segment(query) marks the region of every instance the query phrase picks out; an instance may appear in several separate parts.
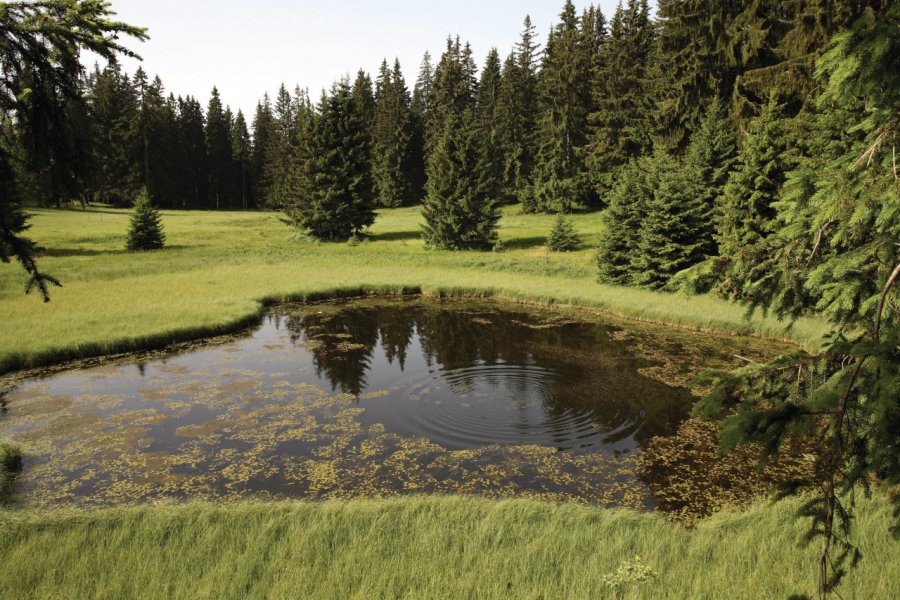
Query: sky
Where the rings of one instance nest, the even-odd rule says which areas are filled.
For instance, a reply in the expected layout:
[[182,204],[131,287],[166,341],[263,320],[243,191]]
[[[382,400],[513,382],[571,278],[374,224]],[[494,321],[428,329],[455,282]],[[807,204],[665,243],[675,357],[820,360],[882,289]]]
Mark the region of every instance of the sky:
[[[399,58],[408,86],[413,87],[424,52],[428,49],[435,60],[441,55],[447,36],[459,34],[463,40],[471,42],[480,66],[491,47],[496,46],[504,58],[519,38],[526,13],[532,17],[541,43],[560,12],[564,0],[460,0],[448,1],[396,0],[381,1],[349,0],[336,1],[240,0],[111,0],[117,20],[148,28],[149,40],[143,43],[127,41],[128,46],[142,56],[144,69],[152,76],[159,74],[169,93],[196,96],[205,106],[213,85],[217,86],[224,102],[252,117],[257,102],[265,91],[273,96],[283,81],[292,91],[295,85],[308,89],[314,101],[334,80],[363,68],[374,76],[383,58]],[[600,0],[599,5],[609,18],[618,0]],[[126,70],[131,74],[139,63],[123,59]],[[91,67],[97,58],[86,54],[82,60]],[[575,1],[579,12],[590,2]]]

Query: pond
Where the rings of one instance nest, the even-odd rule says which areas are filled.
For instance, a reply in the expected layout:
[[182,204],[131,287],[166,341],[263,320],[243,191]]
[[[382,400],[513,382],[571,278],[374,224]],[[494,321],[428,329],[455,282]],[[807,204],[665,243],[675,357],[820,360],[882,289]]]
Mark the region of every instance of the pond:
[[67,504],[100,505],[192,498],[225,499],[257,496],[306,499],[384,496],[407,493],[470,493],[493,497],[522,496],[644,508],[655,506],[648,487],[635,472],[635,458],[654,436],[670,435],[688,415],[695,398],[686,385],[702,367],[734,365],[737,355],[762,358],[773,353],[772,344],[747,338],[721,337],[611,319],[588,311],[533,309],[488,302],[372,299],[275,308],[252,333],[173,354],[155,353],[49,373],[17,383],[3,398],[0,436],[16,440],[25,451],[25,467],[15,495],[16,503],[35,506]]

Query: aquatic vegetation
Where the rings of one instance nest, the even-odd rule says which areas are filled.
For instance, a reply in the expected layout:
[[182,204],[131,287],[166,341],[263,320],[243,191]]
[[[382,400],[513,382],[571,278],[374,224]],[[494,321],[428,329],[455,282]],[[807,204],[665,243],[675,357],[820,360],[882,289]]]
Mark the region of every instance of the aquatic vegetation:
[[685,384],[704,366],[733,364],[732,349],[757,357],[773,351],[771,344],[756,340],[717,339],[686,331],[661,332],[642,324],[623,324],[587,311],[514,308],[493,302],[376,299],[278,307],[250,337],[226,337],[209,346],[190,346],[181,354],[126,357],[25,382],[9,393],[10,412],[0,426],[26,449],[26,469],[20,483],[22,501],[31,505],[106,505],[185,498],[234,499],[260,495],[275,498],[341,499],[430,493],[529,498],[645,508],[668,503],[655,499],[638,473],[640,450],[656,436],[670,434],[687,415],[693,398]]

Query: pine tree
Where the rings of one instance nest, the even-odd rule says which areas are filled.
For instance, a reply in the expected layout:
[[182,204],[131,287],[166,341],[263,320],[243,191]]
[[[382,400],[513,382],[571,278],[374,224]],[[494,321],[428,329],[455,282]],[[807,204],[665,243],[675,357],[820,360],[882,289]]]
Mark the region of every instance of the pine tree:
[[610,24],[609,38],[598,58],[598,64],[594,71],[593,99],[594,111],[590,116],[592,130],[588,160],[594,189],[603,197],[615,183],[620,168],[631,160],[648,152],[651,148],[653,88],[650,75],[655,39],[654,27],[649,17],[649,8],[646,0],[628,0],[627,5],[618,7]]
[[504,170],[502,180],[505,196],[523,200],[529,187],[534,160],[534,131],[537,118],[537,61],[538,47],[535,41],[534,29],[530,17],[526,17],[524,29],[520,41],[504,63],[497,106],[497,127],[500,140],[505,152]]
[[631,263],[633,271],[631,279],[635,284],[658,289],[665,285],[674,275],[705,260],[709,237],[703,226],[708,226],[709,215],[703,201],[699,173],[682,162],[657,151],[652,158],[655,168],[649,181],[653,187],[653,192],[646,201],[640,235]]
[[152,204],[147,190],[142,190],[135,201],[128,232],[127,251],[143,251],[163,249],[165,240],[165,236],[159,212]]
[[264,94],[263,98],[257,105],[252,125],[253,133],[253,141],[251,163],[252,196],[254,204],[258,207],[265,206],[268,195],[267,183],[265,178],[266,160],[269,146],[272,142],[274,123],[274,118],[270,100],[268,94]]
[[92,79],[91,102],[93,142],[95,157],[98,167],[94,182],[95,196],[97,200],[124,207],[139,191],[143,175],[140,168],[139,157],[144,149],[136,126],[138,110],[137,101],[129,77],[123,73],[117,62],[112,62],[102,71],[96,71]]
[[232,152],[230,137],[230,127],[222,105],[218,90],[214,87],[212,91],[207,111],[205,136],[206,140],[209,174],[209,183],[210,205],[216,209],[230,207],[230,200],[232,164],[231,160]]
[[501,67],[499,55],[495,47],[487,55],[485,66],[477,87],[475,117],[479,122],[478,126],[484,138],[486,157],[487,176],[494,187],[491,195],[499,198],[502,190],[502,180],[506,158],[506,150],[503,137],[498,126],[498,107],[501,84]]
[[287,187],[288,176],[295,137],[296,117],[296,103],[282,83],[277,94],[274,108],[271,135],[267,143],[263,173],[265,195],[262,200],[265,207],[278,208],[283,206],[290,191]]
[[722,254],[733,259],[746,248],[769,236],[775,229],[776,207],[790,164],[787,156],[786,135],[780,109],[775,103],[769,103],[763,110],[762,115],[751,124],[749,135],[739,156],[739,162],[724,190],[717,225],[717,240]]
[[640,251],[642,230],[656,185],[656,161],[651,157],[640,157],[623,168],[608,195],[609,206],[602,215],[604,227],[599,241],[597,259],[600,282],[627,285],[636,283],[637,270],[635,261]]
[[318,238],[331,241],[344,240],[359,233],[374,222],[375,214],[371,194],[370,149],[364,121],[347,80],[341,80],[332,87],[330,94],[324,95],[308,136],[304,136],[303,147],[298,153],[302,160],[295,158],[291,165],[290,188],[285,211],[292,221]]
[[178,133],[183,155],[180,162],[183,182],[183,208],[205,208],[209,206],[209,174],[205,119],[202,105],[194,98],[190,96],[183,99],[178,98]]
[[482,135],[472,108],[467,108],[460,112],[447,112],[443,120],[443,130],[434,137],[432,149],[429,156],[427,193],[423,206],[425,241],[430,247],[453,250],[485,250],[494,247],[498,239],[496,230],[500,215],[498,201],[492,194],[495,187],[489,176],[489,164]]
[[571,0],[567,0],[560,17],[561,22],[555,26],[549,35],[539,80],[540,111],[536,134],[537,152],[533,174],[533,189],[525,210],[551,212],[569,212],[577,206],[592,204],[584,160],[585,146],[587,139],[587,116],[589,107],[584,104],[589,93],[590,67],[584,49],[580,23]]
[[396,207],[415,201],[414,190],[415,167],[412,161],[413,121],[410,105],[410,96],[400,69],[399,61],[395,61],[393,69],[388,67],[387,61],[383,61],[376,84],[376,111],[372,130],[373,144],[373,174],[378,205],[389,207]]
[[571,221],[561,214],[560,214],[555,221],[547,241],[547,245],[550,250],[556,252],[569,252],[577,249],[579,245],[579,238]]
[[706,0],[660,0],[657,9],[659,51],[654,66],[654,74],[660,86],[655,104],[656,131],[666,148],[676,150],[685,148],[692,133],[700,127],[703,107],[714,99],[730,99],[736,79],[740,73],[735,62],[727,59],[728,33],[735,16],[741,8],[739,4],[727,2],[711,4]]
[[252,181],[251,177],[252,165],[252,143],[243,112],[239,109],[233,124],[231,139],[232,143],[232,163],[237,171],[236,181],[240,206],[244,209],[250,208],[252,193]]
[[697,225],[697,237],[703,240],[702,252],[708,256],[718,255],[718,249],[715,239],[715,224],[718,219],[719,202],[722,197],[731,172],[736,162],[737,146],[733,122],[723,102],[715,97],[707,107],[699,126],[691,138],[684,160],[683,167],[696,175],[698,185],[696,200],[699,204],[703,219]]

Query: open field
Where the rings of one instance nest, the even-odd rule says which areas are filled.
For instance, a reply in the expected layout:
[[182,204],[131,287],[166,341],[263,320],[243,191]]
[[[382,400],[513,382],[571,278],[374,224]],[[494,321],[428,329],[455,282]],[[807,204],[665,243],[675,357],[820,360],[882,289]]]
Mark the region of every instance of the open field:
[[[0,598],[410,598],[529,598],[564,599],[613,598],[601,579],[637,553],[659,576],[625,594],[625,598],[783,599],[794,593],[813,593],[817,544],[801,551],[796,545],[804,526],[791,517],[797,503],[761,504],[742,514],[720,514],[690,532],[655,515],[526,501],[491,501],[455,497],[350,502],[202,504],[114,509],[92,512],[70,510],[36,513],[0,512]],[[840,591],[844,598],[886,599],[900,597],[900,553],[887,530],[891,505],[875,498],[860,504],[855,536],[867,558],[847,578]]]
[[273,213],[166,212],[164,216],[169,248],[161,252],[132,254],[123,251],[129,212],[103,208],[35,211],[30,236],[42,247],[40,267],[62,280],[64,288],[52,290],[52,302],[44,305],[37,296],[22,297],[23,273],[17,265],[0,265],[0,372],[84,356],[139,349],[236,329],[256,317],[264,304],[340,293],[420,291],[427,294],[472,294],[546,303],[567,303],[604,308],[619,314],[697,328],[792,339],[814,349],[826,330],[824,322],[803,319],[788,333],[783,322],[757,315],[747,322],[744,309],[711,297],[691,297],[597,284],[593,247],[600,225],[597,214],[572,217],[584,242],[582,250],[565,254],[548,253],[543,244],[554,217],[521,215],[518,207],[507,207],[500,231],[506,250],[493,253],[428,251],[421,244],[418,209],[383,210],[366,242],[326,245],[301,239]]
[[[261,597],[370,598],[611,598],[601,579],[637,553],[659,576],[626,594],[624,598],[780,598],[815,591],[818,544],[798,551],[805,524],[793,518],[797,503],[761,504],[741,514],[720,514],[689,531],[654,514],[517,500],[491,501],[466,496],[314,503],[249,501],[237,503],[138,506],[97,510],[0,511],[0,597],[256,598]],[[791,332],[775,319],[758,316],[745,321],[743,309],[712,297],[688,297],[597,284],[592,246],[601,226],[596,214],[572,217],[585,243],[579,252],[549,254],[543,244],[554,217],[520,215],[518,207],[507,207],[500,232],[506,249],[493,253],[437,253],[422,248],[417,209],[383,211],[367,240],[358,243],[324,244],[301,239],[273,213],[164,212],[169,248],[161,252],[131,255],[123,250],[129,212],[96,207],[89,210],[36,210],[30,236],[41,245],[40,266],[64,282],[49,304],[22,295],[23,272],[16,265],[0,265],[0,372],[83,356],[140,349],[231,330],[255,320],[266,303],[363,292],[488,295],[511,300],[590,306],[631,317],[695,328],[792,340],[813,349],[827,328],[823,322],[803,319]],[[866,557],[840,588],[845,598],[888,598],[900,596],[900,554],[888,531],[891,505],[878,497],[860,502],[854,537]]]

